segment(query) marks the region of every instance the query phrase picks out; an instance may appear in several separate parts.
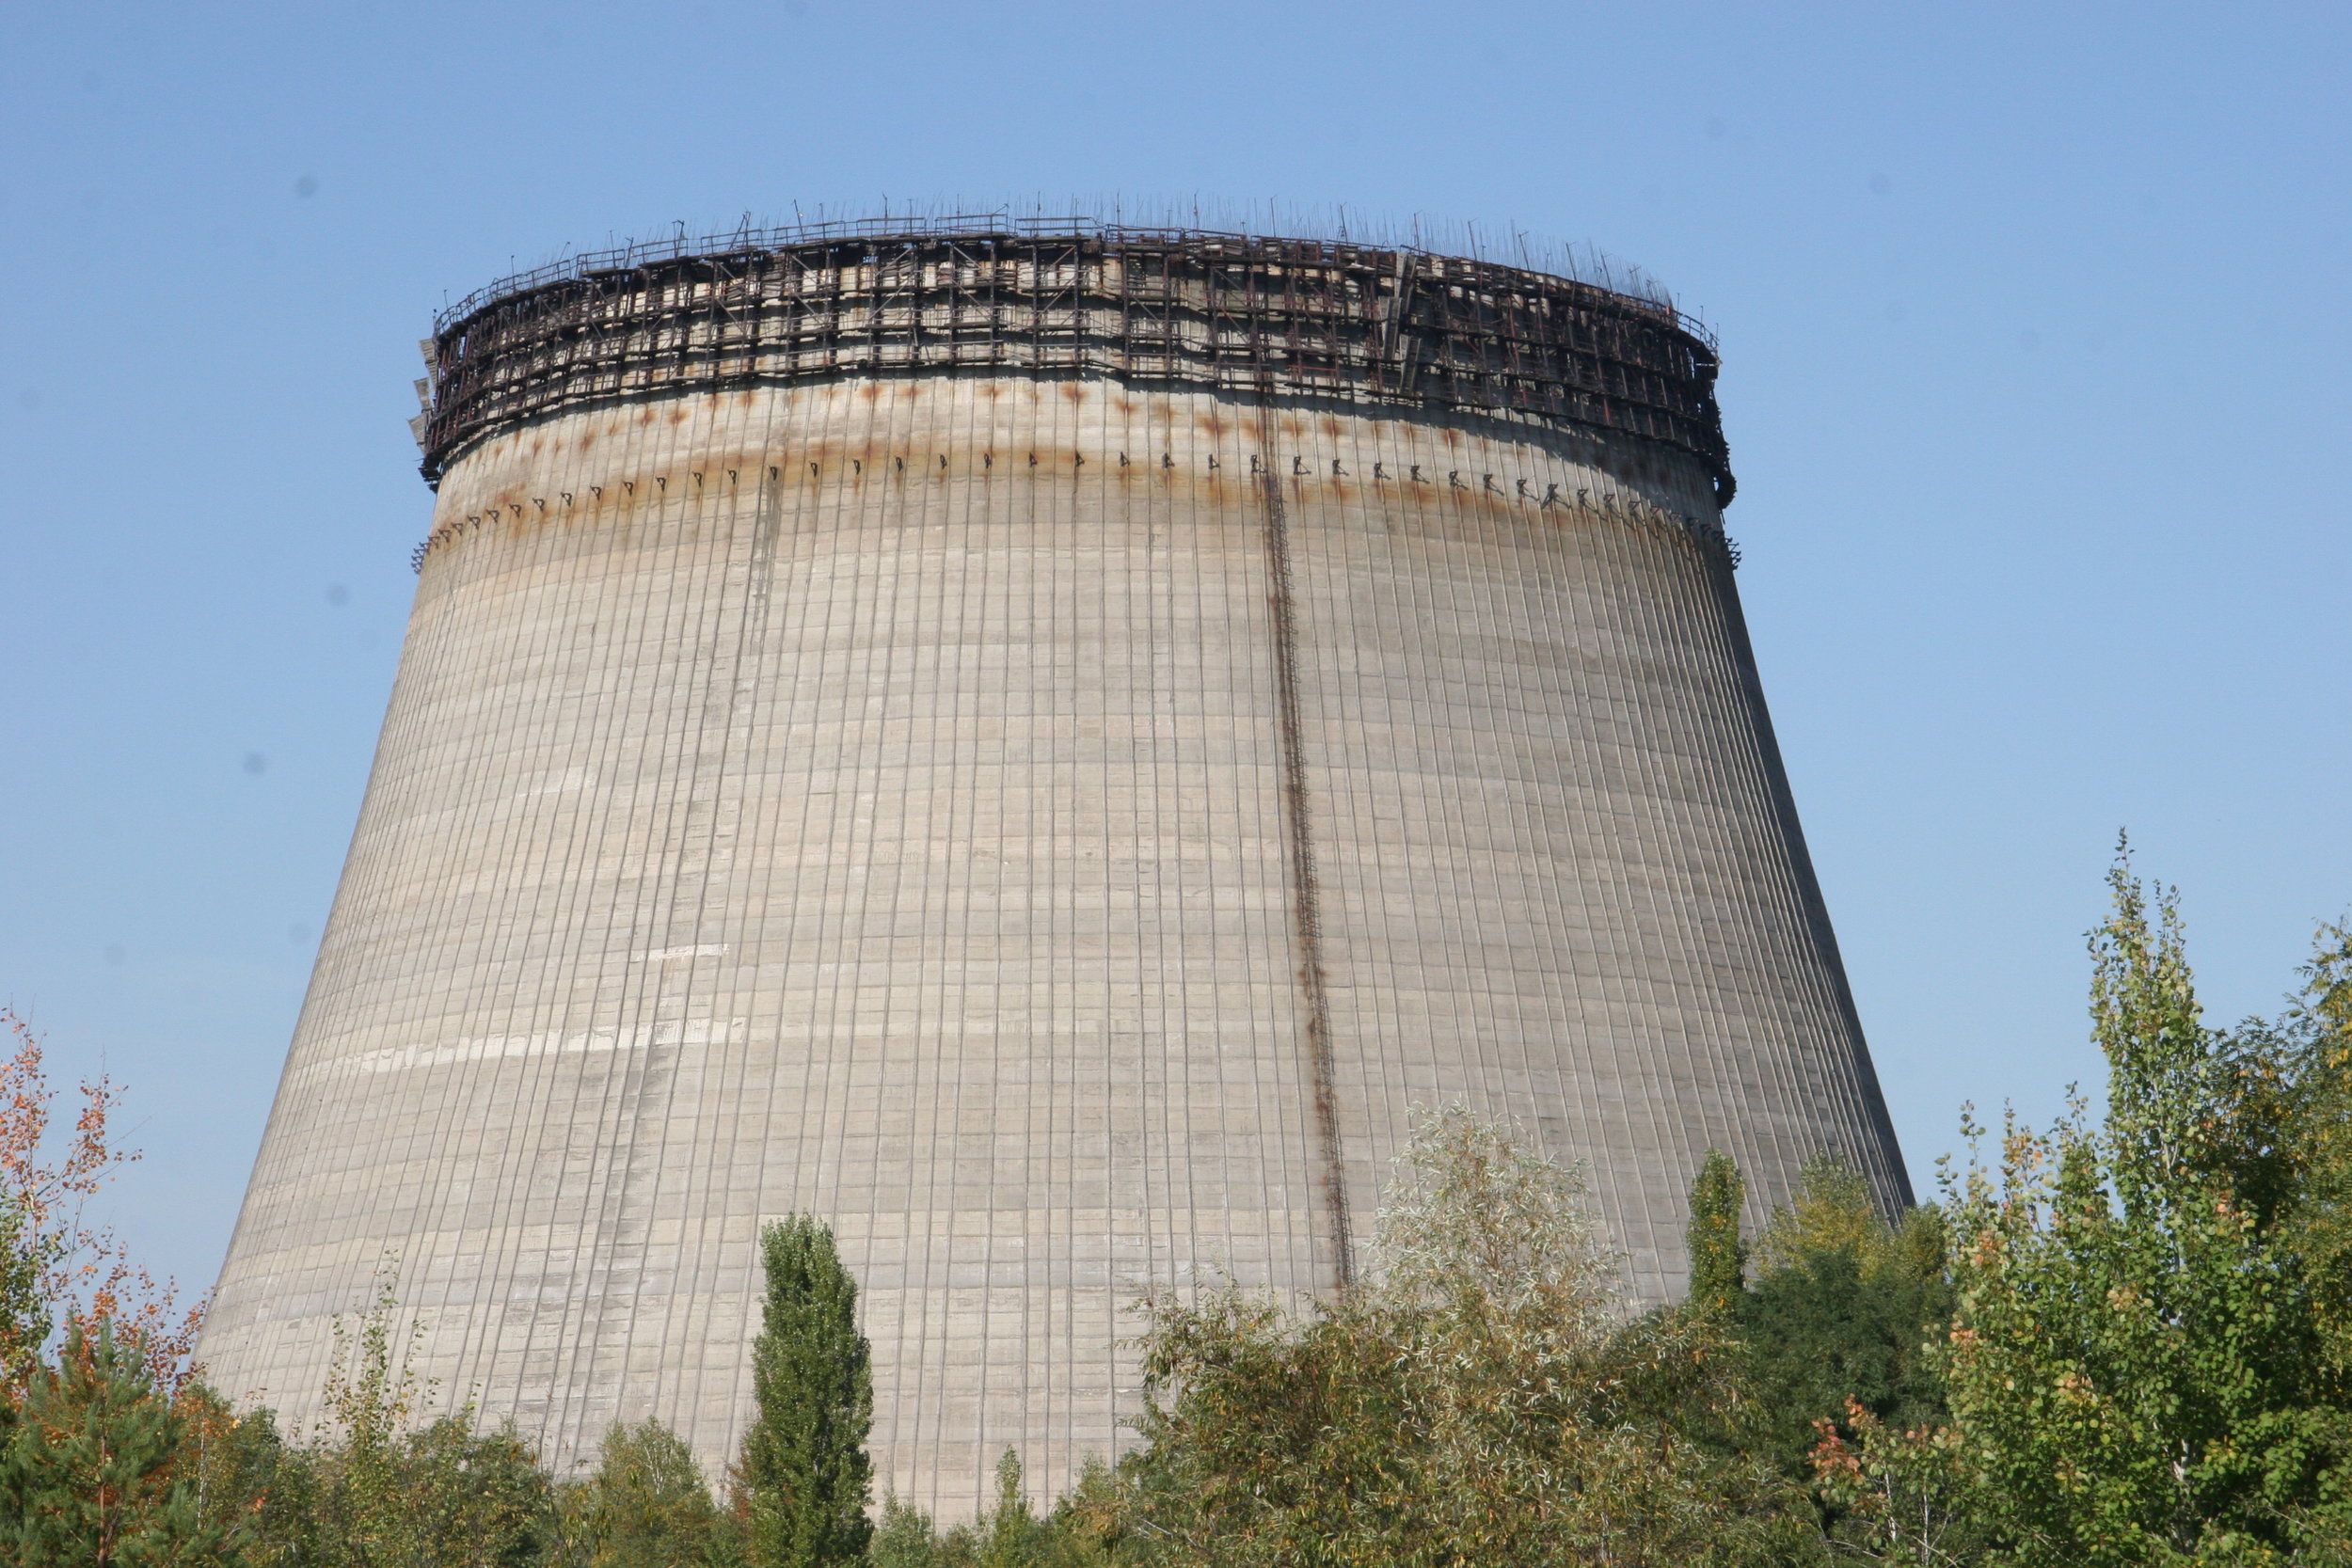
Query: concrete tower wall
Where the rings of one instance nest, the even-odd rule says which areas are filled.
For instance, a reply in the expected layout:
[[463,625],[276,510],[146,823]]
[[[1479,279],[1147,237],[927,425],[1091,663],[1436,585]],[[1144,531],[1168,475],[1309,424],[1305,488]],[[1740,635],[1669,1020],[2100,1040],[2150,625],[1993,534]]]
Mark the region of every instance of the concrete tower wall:
[[747,1420],[759,1222],[806,1209],[835,1226],[875,1350],[879,1476],[903,1498],[961,1515],[1009,1444],[1050,1487],[1113,1445],[1136,1402],[1133,1300],[1220,1273],[1289,1293],[1330,1289],[1352,1266],[1412,1106],[1459,1099],[1514,1117],[1591,1173],[1597,1211],[1644,1300],[1680,1289],[1684,1193],[1708,1147],[1740,1159],[1759,1217],[1818,1149],[1844,1152],[1893,1207],[1908,1196],[1788,795],[1740,617],[1708,460],[1650,440],[1442,411],[964,370],[633,396],[485,433],[449,463],[375,771],[202,1351],[220,1386],[310,1423],[344,1316],[394,1270],[403,1312],[424,1323],[417,1370],[577,1464],[613,1420],[660,1417],[720,1465]]

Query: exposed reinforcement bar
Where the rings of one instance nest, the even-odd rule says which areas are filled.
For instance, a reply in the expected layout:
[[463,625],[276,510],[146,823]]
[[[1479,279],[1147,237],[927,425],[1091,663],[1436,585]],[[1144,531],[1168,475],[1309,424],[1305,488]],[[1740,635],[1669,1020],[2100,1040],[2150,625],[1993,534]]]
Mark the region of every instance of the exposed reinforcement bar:
[[1338,242],[1098,227],[1073,231],[928,231],[759,237],[729,250],[570,267],[475,296],[440,322],[435,338],[422,471],[431,483],[474,443],[558,410],[635,397],[866,374],[965,371],[1101,375],[1127,382],[1474,412],[1626,435],[1699,455],[1726,503],[1734,486],[1713,389],[1718,367],[1712,341],[1671,306],[1548,274],[1480,261]]

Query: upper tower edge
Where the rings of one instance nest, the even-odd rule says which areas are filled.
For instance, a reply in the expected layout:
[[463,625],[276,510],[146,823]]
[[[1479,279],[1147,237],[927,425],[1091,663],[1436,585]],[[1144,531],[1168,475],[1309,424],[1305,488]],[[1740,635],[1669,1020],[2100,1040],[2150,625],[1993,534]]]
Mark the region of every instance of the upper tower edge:
[[745,236],[723,248],[667,246],[587,257],[494,285],[442,315],[427,346],[430,374],[421,471],[435,485],[456,459],[485,440],[558,411],[638,398],[880,374],[993,373],[1100,376],[1133,384],[1498,417],[1657,443],[1700,459],[1724,506],[1736,489],[1715,395],[1718,350],[1704,327],[1670,304],[1542,271],[1391,245],[1105,225],[983,228],[859,225]]

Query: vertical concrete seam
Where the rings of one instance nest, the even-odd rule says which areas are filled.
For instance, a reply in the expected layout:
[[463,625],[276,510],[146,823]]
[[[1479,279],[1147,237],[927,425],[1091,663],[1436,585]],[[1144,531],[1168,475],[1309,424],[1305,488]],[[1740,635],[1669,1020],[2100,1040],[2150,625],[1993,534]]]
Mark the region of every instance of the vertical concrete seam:
[[1321,933],[1319,896],[1299,708],[1296,615],[1285,502],[1273,457],[1276,430],[1272,404],[1262,396],[1257,408],[1262,495],[1263,502],[1279,757],[1291,911],[1296,947],[1296,976],[1306,1013],[1306,1038],[1327,1214],[1331,1230],[1334,1283],[1343,1291],[1354,1282],[1354,1263],[1350,1212],[1340,1146],[1330,1019]]

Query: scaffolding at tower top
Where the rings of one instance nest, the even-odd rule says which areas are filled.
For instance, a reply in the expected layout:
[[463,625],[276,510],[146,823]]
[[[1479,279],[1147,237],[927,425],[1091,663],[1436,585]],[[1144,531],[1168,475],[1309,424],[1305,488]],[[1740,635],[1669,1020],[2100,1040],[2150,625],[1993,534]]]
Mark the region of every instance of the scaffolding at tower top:
[[421,442],[429,483],[478,442],[556,411],[636,397],[871,374],[966,372],[1100,375],[1126,382],[1462,412],[1632,436],[1700,457],[1724,503],[1735,488],[1714,394],[1717,347],[1704,327],[1668,303],[1549,273],[1407,247],[1063,220],[876,220],[741,232],[717,242],[676,240],[583,256],[512,277],[468,297],[437,319]]

